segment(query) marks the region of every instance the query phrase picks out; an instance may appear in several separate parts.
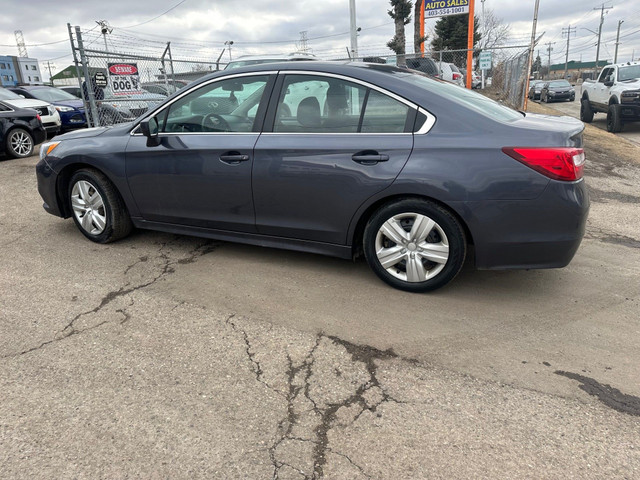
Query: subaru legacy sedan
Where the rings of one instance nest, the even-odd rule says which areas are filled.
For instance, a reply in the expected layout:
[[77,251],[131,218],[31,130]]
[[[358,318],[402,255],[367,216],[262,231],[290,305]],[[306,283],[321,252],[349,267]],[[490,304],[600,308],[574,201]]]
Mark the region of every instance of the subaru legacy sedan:
[[415,292],[431,291],[450,282],[459,272],[471,247],[478,269],[522,269],[564,267],[571,261],[583,237],[589,204],[583,173],[582,123],[574,119],[527,114],[512,110],[480,95],[414,71],[379,64],[318,62],[314,61],[257,65],[214,73],[189,86],[132,123],[68,133],[42,146],[37,170],[38,186],[46,211],[62,218],[72,217],[81,233],[93,242],[106,243],[125,237],[134,227],[329,255],[351,259],[363,254],[374,273],[394,288]]

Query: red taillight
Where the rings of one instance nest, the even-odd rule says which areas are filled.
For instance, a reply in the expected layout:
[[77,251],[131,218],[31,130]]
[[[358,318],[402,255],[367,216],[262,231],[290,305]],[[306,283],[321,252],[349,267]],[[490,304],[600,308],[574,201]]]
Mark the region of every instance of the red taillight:
[[39,114],[36,115],[37,120],[41,122],[41,118]]
[[550,178],[565,181],[574,181],[582,178],[585,159],[584,150],[580,148],[567,147],[549,148],[505,147],[501,150],[511,157],[518,161]]
[[457,73],[454,72],[453,75],[453,80],[457,80],[461,78],[461,74]]

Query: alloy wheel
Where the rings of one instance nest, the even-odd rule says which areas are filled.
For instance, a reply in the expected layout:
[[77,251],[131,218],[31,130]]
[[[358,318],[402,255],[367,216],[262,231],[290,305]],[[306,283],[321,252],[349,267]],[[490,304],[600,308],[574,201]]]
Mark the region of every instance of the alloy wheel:
[[71,194],[71,201],[74,214],[80,225],[86,232],[92,235],[98,235],[102,233],[106,226],[106,211],[104,201],[102,197],[94,185],[85,180],[79,180],[73,186]]
[[27,133],[22,130],[18,130],[13,132],[9,140],[11,148],[15,154],[21,156],[25,156],[29,155],[33,148],[33,142],[31,138]]
[[442,227],[432,219],[427,216],[416,213],[401,213],[390,218],[382,224],[377,233],[375,243],[375,249],[378,260],[383,268],[394,277],[407,282],[414,283],[423,282],[437,276],[444,268],[449,258],[449,241]]

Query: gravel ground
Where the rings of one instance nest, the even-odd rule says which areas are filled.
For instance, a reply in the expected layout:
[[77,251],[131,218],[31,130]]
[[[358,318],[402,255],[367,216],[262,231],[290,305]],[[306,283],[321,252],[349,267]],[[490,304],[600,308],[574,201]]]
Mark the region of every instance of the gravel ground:
[[640,478],[640,319],[640,238],[638,149],[587,130],[587,177],[593,201],[586,237],[572,264],[561,270],[518,272],[477,272],[470,263],[451,286],[429,295],[412,295],[385,287],[363,263],[144,231],[107,247],[87,242],[72,223],[45,214],[35,187],[34,158],[0,162],[0,478],[118,479],[123,478],[319,479],[524,478]]

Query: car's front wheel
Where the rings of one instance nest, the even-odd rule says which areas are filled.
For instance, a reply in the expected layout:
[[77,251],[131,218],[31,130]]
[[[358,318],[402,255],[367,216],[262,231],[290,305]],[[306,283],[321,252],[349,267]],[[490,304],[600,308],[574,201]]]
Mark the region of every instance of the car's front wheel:
[[365,228],[363,240],[364,253],[368,263],[374,272],[384,281],[395,288],[412,292],[425,292],[434,290],[447,284],[458,274],[464,264],[467,248],[464,230],[457,219],[447,210],[432,202],[418,199],[404,199],[382,207],[372,215]]
[[10,157],[17,158],[24,158],[32,155],[34,148],[34,142],[33,138],[29,132],[21,128],[15,128],[9,132],[6,140],[5,151]]
[[108,243],[127,236],[132,230],[131,220],[123,200],[115,187],[105,175],[93,169],[80,169],[73,175],[69,184],[68,194],[69,204],[73,212],[73,219],[80,231],[89,239],[97,243]]
[[581,100],[580,115],[580,120],[586,123],[591,123],[594,117],[594,113],[592,109],[588,98],[584,98]]

